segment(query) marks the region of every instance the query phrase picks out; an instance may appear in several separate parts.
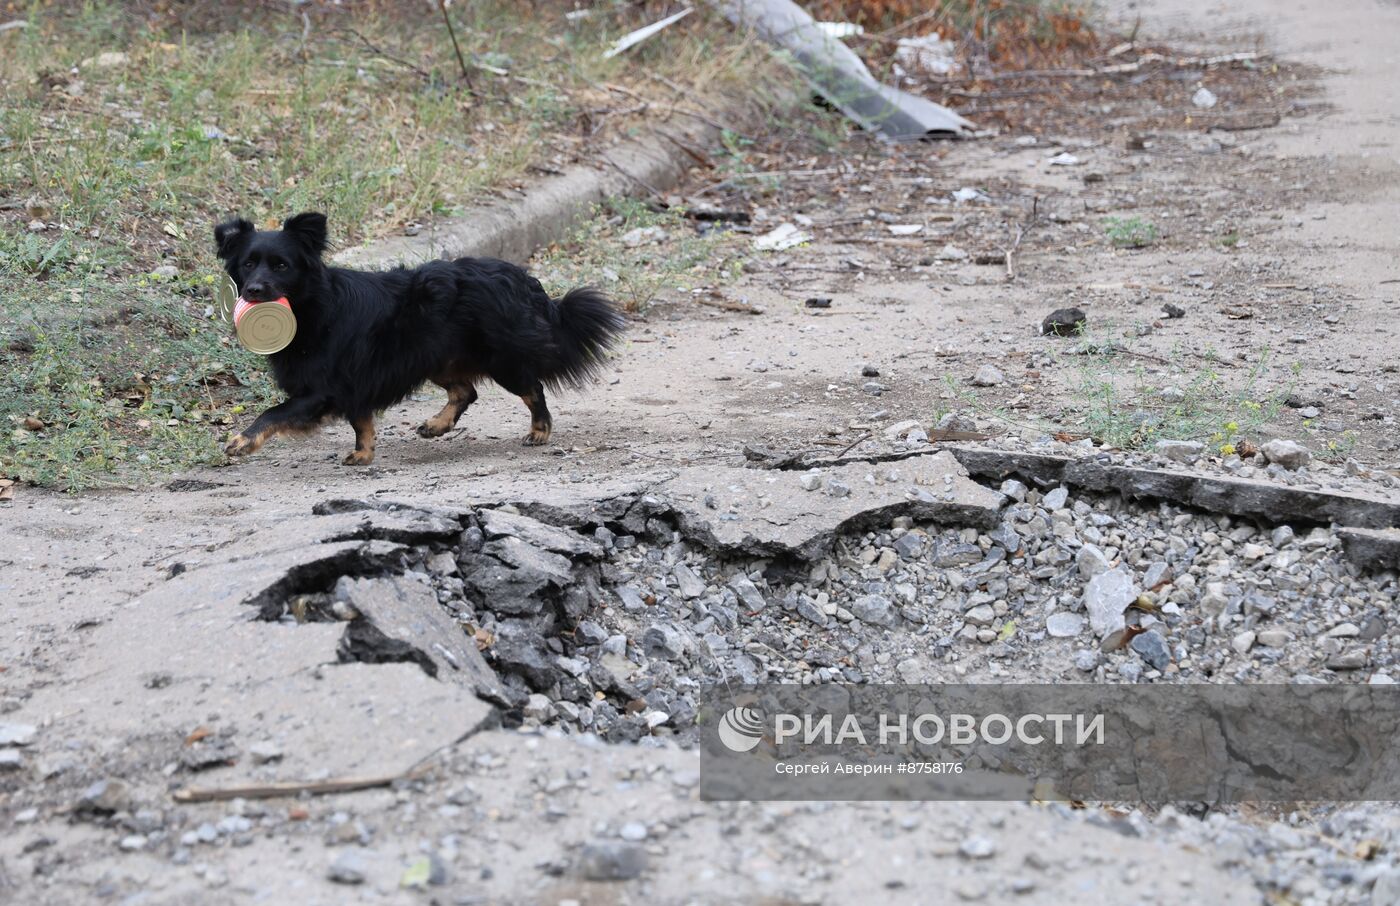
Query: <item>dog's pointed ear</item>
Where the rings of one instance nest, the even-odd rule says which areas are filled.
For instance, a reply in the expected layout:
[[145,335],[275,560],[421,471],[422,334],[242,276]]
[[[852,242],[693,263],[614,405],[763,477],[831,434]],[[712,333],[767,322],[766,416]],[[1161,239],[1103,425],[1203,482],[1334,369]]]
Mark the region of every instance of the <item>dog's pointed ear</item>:
[[283,222],[283,231],[293,236],[314,256],[318,257],[326,251],[328,245],[327,232],[327,220],[324,214],[315,212],[304,212],[289,218]]
[[216,244],[217,253],[220,258],[227,260],[234,254],[240,242],[244,241],[256,231],[254,225],[245,219],[237,218],[221,223],[214,228],[214,236]]

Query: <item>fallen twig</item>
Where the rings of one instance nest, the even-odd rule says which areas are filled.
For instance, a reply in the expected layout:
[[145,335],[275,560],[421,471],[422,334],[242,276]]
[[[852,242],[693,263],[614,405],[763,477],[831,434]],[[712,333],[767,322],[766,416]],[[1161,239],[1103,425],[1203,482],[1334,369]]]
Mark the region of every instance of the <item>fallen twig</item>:
[[1207,128],[1206,132],[1215,131],[1238,132],[1270,128],[1280,124],[1282,117],[1280,113],[1267,114],[1263,119],[1211,123]]
[[680,149],[688,157],[702,167],[707,168],[714,167],[714,162],[688,143],[679,139],[664,129],[652,126],[651,130],[652,134],[656,134]]
[[[431,80],[431,75],[420,67],[409,61],[389,53],[371,41],[365,36],[352,27],[343,26],[335,30],[339,32],[343,32],[359,40],[369,52],[407,69],[425,80]],[[286,91],[282,89],[278,89],[279,94]]]
[[1172,58],[1156,53],[1145,54],[1136,61],[1095,68],[1030,70],[948,77],[943,83],[964,82],[999,81],[1039,78],[1080,78],[1107,75],[1118,75],[1135,73],[1150,63],[1162,63],[1175,68],[1211,67],[1229,63],[1250,62],[1269,58],[1271,54],[1267,52],[1246,52],[1208,57]]
[[763,310],[747,303],[721,299],[709,299],[702,297],[697,297],[693,300],[698,304],[723,310],[756,315],[762,314]]
[[895,247],[918,248],[925,248],[928,244],[925,240],[896,237],[878,237],[826,237],[823,241],[839,244],[875,244]]
[[1209,67],[1217,65],[1256,61],[1270,57],[1270,52],[1243,52],[1208,57],[1170,58],[1164,55],[1153,53],[1145,54],[1136,61],[1100,68],[1098,72],[1104,74],[1131,73],[1138,71],[1143,65],[1154,62],[1163,62],[1178,68]]
[[175,791],[172,795],[176,802],[189,803],[241,799],[263,799],[302,795],[319,795],[357,791],[389,786],[396,781],[414,779],[425,772],[421,767],[398,774],[322,781],[286,782],[215,788],[186,787]]
[[872,434],[867,432],[841,450],[836,456],[838,458],[844,455],[862,443],[873,438]]

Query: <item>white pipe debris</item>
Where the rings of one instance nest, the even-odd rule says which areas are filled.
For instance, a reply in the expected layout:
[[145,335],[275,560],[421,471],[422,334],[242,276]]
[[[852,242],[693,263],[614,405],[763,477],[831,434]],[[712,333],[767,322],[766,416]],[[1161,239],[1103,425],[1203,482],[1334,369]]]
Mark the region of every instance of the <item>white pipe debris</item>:
[[947,107],[878,82],[854,52],[824,31],[810,15],[790,0],[711,0],[712,4],[732,23],[755,30],[762,38],[789,51],[815,90],[828,102],[869,131],[895,141],[959,135],[974,124]]
[[692,13],[694,8],[688,7],[678,13],[636,30],[624,36],[608,51],[604,55],[605,59],[613,57],[646,40],[672,24],[679,21]]

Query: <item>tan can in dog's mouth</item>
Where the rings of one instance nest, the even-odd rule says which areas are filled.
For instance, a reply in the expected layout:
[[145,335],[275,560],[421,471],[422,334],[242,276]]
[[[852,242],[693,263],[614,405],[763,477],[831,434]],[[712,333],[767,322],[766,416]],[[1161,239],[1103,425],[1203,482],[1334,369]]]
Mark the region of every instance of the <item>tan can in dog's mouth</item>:
[[236,335],[244,346],[258,354],[269,355],[280,351],[288,346],[295,337],[297,326],[296,318],[291,309],[289,301],[285,297],[265,302],[251,302],[240,297],[234,306],[233,317]]

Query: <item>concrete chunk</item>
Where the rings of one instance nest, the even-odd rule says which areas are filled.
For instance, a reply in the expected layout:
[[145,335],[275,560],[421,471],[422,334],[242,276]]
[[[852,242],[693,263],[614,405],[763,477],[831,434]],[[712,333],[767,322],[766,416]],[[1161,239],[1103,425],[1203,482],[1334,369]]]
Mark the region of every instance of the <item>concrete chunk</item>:
[[1301,488],[1265,481],[1176,470],[1117,465],[1066,456],[957,446],[949,451],[972,475],[993,480],[1022,475],[1047,484],[1062,484],[1095,491],[1116,492],[1128,498],[1161,499],[1218,513],[1252,517],[1274,523],[1298,521],[1338,524],[1366,528],[1386,528],[1400,524],[1400,498],[1374,493],[1343,492]]
[[675,517],[684,535],[721,553],[757,556],[788,555],[807,560],[819,558],[829,551],[837,535],[904,515],[923,521],[989,528],[997,523],[1003,496],[970,480],[965,470],[947,453],[939,452],[888,464],[850,463],[827,470],[828,484],[838,483],[851,489],[849,495],[805,494],[800,487],[801,472],[708,466],[688,468],[654,488],[652,510]]
[[1342,543],[1344,551],[1349,559],[1364,569],[1376,570],[1391,569],[1400,569],[1400,529],[1370,529],[1343,527],[1337,530],[1337,534]]
[[483,510],[480,515],[482,529],[488,538],[514,537],[536,547],[556,553],[576,557],[600,558],[603,553],[601,545],[573,531],[546,524],[530,517],[501,510]]
[[442,681],[464,684],[490,700],[503,701],[498,678],[486,663],[475,644],[439,604],[432,588],[423,583],[395,576],[376,578],[340,578],[334,590],[335,597],[352,605],[362,617],[348,626],[341,648],[342,657],[357,659],[347,641],[355,637],[356,622],[368,621],[383,637],[413,648],[420,656],[396,658],[417,663],[430,675]]

